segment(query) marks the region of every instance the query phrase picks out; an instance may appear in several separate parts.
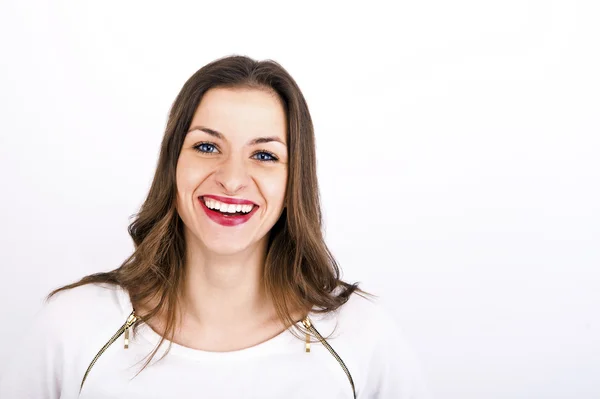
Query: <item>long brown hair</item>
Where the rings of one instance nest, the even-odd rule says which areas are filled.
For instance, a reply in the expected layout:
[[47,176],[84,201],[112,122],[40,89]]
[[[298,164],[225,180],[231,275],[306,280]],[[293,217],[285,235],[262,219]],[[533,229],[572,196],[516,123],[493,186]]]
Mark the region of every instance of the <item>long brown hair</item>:
[[341,280],[339,267],[324,241],[322,230],[322,219],[316,169],[315,142],[312,120],[305,100],[297,84],[284,68],[272,60],[259,61],[243,56],[230,56],[211,62],[197,71],[186,81],[171,107],[155,174],[147,198],[128,229],[135,246],[134,252],[115,270],[89,275],[76,282],[57,289],[49,294],[48,298],[60,291],[91,283],[109,283],[121,286],[127,291],[134,307],[152,302],[152,309],[142,317],[147,321],[158,315],[165,315],[163,337],[146,363],[145,367],[166,338],[173,339],[178,319],[178,295],[185,277],[184,264],[186,245],[183,232],[183,223],[176,210],[176,167],[181,148],[195,112],[203,96],[209,89],[219,87],[245,87],[270,90],[276,93],[282,101],[287,118],[287,137],[289,156],[289,168],[284,211],[270,232],[263,278],[264,287],[275,305],[278,318],[287,326],[296,325],[291,315],[294,310],[312,311],[322,313],[334,311],[346,302],[352,293],[368,294],[358,288],[358,283],[350,284]]

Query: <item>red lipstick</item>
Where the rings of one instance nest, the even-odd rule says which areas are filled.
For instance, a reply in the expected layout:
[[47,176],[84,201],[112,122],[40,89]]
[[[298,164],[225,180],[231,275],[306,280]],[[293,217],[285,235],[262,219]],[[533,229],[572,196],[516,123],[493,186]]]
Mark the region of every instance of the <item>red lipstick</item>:
[[[258,209],[258,206],[252,202],[247,200],[223,197],[211,195],[208,195],[197,198],[202,208],[211,220],[223,226],[236,226],[244,223],[248,221]],[[244,205],[255,205],[250,212],[246,214],[228,214],[215,210],[209,209],[206,205],[203,198],[210,198],[227,204]]]

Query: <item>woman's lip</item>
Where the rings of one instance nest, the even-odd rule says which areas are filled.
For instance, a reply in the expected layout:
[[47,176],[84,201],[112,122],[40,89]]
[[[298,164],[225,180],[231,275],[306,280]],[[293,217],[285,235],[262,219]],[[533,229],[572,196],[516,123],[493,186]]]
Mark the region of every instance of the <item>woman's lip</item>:
[[247,200],[236,198],[232,198],[224,197],[213,195],[204,195],[199,198],[210,198],[223,203],[238,205],[252,205],[257,206],[254,202]]
[[197,199],[200,203],[200,205],[208,217],[213,221],[223,226],[236,226],[244,223],[248,221],[258,209],[258,206],[254,206],[250,212],[246,214],[236,215],[225,215],[221,212],[209,209],[206,205],[201,196]]

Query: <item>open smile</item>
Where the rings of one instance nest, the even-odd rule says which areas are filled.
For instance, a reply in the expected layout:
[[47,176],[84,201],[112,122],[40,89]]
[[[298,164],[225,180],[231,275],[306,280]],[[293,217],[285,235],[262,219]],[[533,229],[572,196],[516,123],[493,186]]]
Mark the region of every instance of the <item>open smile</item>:
[[220,225],[227,226],[234,226],[242,224],[248,221],[254,214],[259,207],[259,206],[252,202],[247,200],[209,195],[198,197],[198,199],[203,209],[209,218]]

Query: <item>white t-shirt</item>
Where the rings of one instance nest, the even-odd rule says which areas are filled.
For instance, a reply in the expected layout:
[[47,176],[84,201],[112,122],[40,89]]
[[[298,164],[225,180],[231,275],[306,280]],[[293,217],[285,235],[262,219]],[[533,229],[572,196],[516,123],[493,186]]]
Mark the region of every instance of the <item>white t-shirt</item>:
[[[80,393],[80,385],[86,369],[100,349],[125,322],[133,309],[129,297],[122,288],[110,285],[90,284],[58,293],[43,307],[6,368],[6,373],[0,379],[0,399],[72,399],[120,398],[135,399],[174,398],[180,399],[257,398],[265,399],[300,398],[352,399],[353,395],[349,380],[339,363],[320,342],[312,342],[310,352],[305,352],[305,342],[293,336],[289,330],[253,347],[229,352],[214,352],[192,349],[173,343],[167,356],[159,360],[169,344],[165,341],[150,365],[133,379],[160,338],[149,326],[141,323],[135,335],[131,335],[128,349],[124,349],[124,336],[119,337],[100,357],[91,370]],[[335,334],[326,340],[343,360],[353,378],[358,398],[417,399],[428,398],[417,361],[393,319],[377,302],[353,294],[348,301],[336,311],[325,315],[309,314],[314,326],[325,339],[335,329]]]

